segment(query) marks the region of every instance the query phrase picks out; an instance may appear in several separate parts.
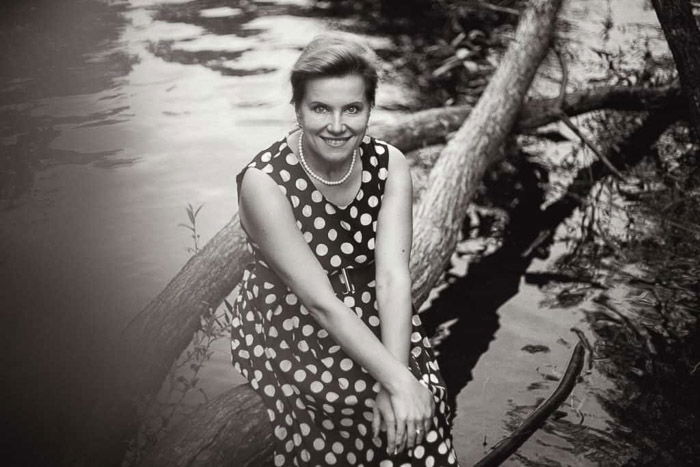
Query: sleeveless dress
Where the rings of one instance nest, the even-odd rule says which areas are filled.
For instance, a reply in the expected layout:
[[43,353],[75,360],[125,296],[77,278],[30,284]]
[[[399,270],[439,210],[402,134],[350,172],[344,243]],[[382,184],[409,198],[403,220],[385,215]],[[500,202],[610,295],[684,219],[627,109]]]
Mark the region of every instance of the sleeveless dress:
[[[445,387],[428,340],[425,336],[417,312],[413,312],[409,370],[432,391],[436,406],[432,429],[425,435],[422,444],[395,456],[386,454],[385,434],[373,439],[371,423],[375,398],[380,386],[360,365],[353,361],[313,318],[294,293],[273,274],[254,241],[247,237],[255,260],[245,268],[239,294],[235,300],[231,347],[234,366],[263,398],[274,433],[274,465],[279,466],[325,466],[329,465],[386,466],[444,466],[457,464],[448,424],[450,416]],[[330,274],[342,268],[362,268],[373,263],[377,220],[388,172],[388,149],[385,143],[366,136],[361,143],[362,181],[355,198],[348,206],[340,207],[326,200],[313,184],[284,138],[258,154],[236,177],[239,191],[245,169],[254,167],[268,174],[287,198],[305,240],[326,272]],[[380,338],[380,326],[375,293],[375,280],[359,285],[352,292],[339,297]]]

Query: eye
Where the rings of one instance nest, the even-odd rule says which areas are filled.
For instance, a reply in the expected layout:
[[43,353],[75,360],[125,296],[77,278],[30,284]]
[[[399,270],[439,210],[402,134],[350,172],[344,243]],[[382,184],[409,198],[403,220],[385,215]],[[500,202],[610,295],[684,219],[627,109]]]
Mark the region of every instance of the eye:
[[346,108],[346,112],[350,113],[351,114],[356,114],[360,112],[361,110],[361,108],[359,106],[355,105],[350,105],[350,106]]
[[324,113],[328,111],[327,107],[323,105],[317,104],[312,107],[312,111],[316,113]]

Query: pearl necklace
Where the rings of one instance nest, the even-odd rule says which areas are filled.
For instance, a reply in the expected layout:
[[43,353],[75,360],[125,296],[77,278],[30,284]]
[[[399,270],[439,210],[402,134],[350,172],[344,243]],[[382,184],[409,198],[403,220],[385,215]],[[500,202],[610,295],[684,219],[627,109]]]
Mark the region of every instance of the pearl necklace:
[[334,181],[332,180],[327,180],[318,175],[310,168],[305,159],[303,151],[303,138],[304,134],[302,129],[298,141],[298,147],[299,159],[304,170],[311,176],[320,182],[327,185],[339,185],[345,182],[351,175],[355,164],[357,153],[357,149],[354,149],[349,170],[339,179]]

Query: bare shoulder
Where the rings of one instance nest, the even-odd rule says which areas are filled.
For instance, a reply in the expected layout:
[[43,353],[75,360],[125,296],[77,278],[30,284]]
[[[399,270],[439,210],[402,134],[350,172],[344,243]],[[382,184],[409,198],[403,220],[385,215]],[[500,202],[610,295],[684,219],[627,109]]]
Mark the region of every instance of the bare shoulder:
[[407,159],[402,151],[391,144],[385,143],[388,150],[388,161],[389,179],[394,178],[408,179],[410,182],[410,166]]
[[265,217],[277,218],[275,216],[291,214],[291,207],[275,181],[267,174],[258,168],[250,167],[245,172],[241,182],[239,204],[239,214],[244,223],[248,220]]

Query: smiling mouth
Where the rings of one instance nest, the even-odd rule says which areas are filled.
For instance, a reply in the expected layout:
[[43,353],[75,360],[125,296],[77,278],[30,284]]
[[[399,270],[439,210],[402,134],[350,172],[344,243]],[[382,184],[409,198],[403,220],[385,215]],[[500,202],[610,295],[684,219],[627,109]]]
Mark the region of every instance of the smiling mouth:
[[350,140],[351,137],[341,138],[334,138],[322,137],[323,140],[330,146],[335,147],[339,147],[346,143],[346,142]]

